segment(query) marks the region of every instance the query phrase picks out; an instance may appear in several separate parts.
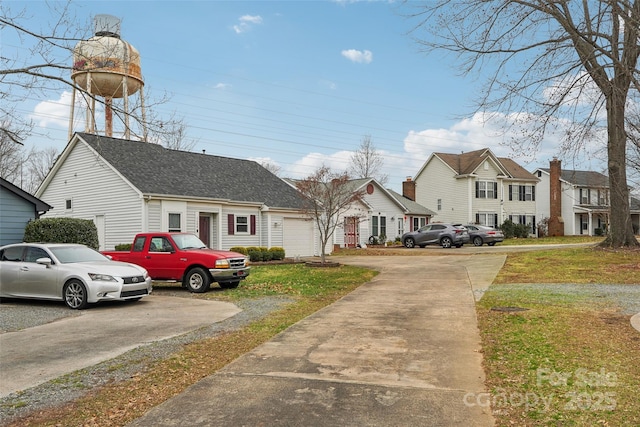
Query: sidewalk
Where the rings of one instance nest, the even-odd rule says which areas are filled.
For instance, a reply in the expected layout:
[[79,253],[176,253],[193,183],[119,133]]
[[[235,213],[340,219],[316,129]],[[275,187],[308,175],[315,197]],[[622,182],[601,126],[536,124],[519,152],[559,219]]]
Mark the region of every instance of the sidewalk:
[[491,282],[505,261],[505,255],[473,255],[450,257],[343,257],[339,262],[376,268],[382,271],[376,278],[332,305],[304,319],[210,377],[204,379],[177,396],[156,407],[129,426],[437,426],[493,426],[490,409],[475,405],[477,394],[484,392],[484,377],[473,295],[480,295]]

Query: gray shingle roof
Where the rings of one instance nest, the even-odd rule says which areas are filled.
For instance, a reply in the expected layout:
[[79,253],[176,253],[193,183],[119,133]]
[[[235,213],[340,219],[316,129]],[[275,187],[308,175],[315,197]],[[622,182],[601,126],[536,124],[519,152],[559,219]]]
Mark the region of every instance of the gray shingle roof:
[[[567,182],[578,186],[589,187],[609,187],[609,181],[607,176],[598,172],[561,169],[561,179]],[[550,168],[539,168],[545,172],[550,173]]]
[[421,215],[430,216],[434,216],[437,214],[429,209],[390,189],[387,189],[396,199],[400,203],[405,206],[407,214]]
[[167,149],[157,144],[106,137],[92,134],[80,133],[76,135],[88,144],[144,194],[170,195],[245,202],[262,203],[275,208],[291,208],[298,209],[302,207],[302,198],[296,190],[272,173],[254,161]]

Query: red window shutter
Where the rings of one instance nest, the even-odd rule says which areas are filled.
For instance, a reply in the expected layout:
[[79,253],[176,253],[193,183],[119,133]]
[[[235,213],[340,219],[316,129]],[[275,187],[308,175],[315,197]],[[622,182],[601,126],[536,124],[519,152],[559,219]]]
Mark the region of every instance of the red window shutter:
[[228,214],[228,234],[230,235],[234,235],[235,231],[234,216],[233,214]]
[[256,215],[251,215],[250,218],[250,233],[251,235],[255,235],[256,233]]

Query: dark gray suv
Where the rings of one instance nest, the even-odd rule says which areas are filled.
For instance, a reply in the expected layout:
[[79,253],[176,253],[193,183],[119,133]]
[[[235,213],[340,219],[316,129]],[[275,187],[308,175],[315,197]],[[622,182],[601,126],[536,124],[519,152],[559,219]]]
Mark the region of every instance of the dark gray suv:
[[466,228],[460,225],[437,223],[428,224],[415,231],[405,233],[402,237],[402,242],[406,248],[411,248],[418,246],[422,248],[430,244],[440,245],[444,248],[450,248],[454,246],[458,248],[469,242],[470,240],[468,232]]

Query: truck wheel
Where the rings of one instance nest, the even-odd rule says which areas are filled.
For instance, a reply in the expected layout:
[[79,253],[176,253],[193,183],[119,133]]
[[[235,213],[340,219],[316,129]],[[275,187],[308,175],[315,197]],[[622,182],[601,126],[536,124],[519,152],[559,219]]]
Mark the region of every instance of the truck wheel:
[[203,293],[208,291],[210,286],[210,278],[206,271],[202,268],[196,267],[188,271],[185,278],[185,283],[187,288],[190,292],[197,293]]
[[231,281],[229,282],[220,282],[219,285],[221,288],[226,289],[231,289],[239,287],[240,281]]

